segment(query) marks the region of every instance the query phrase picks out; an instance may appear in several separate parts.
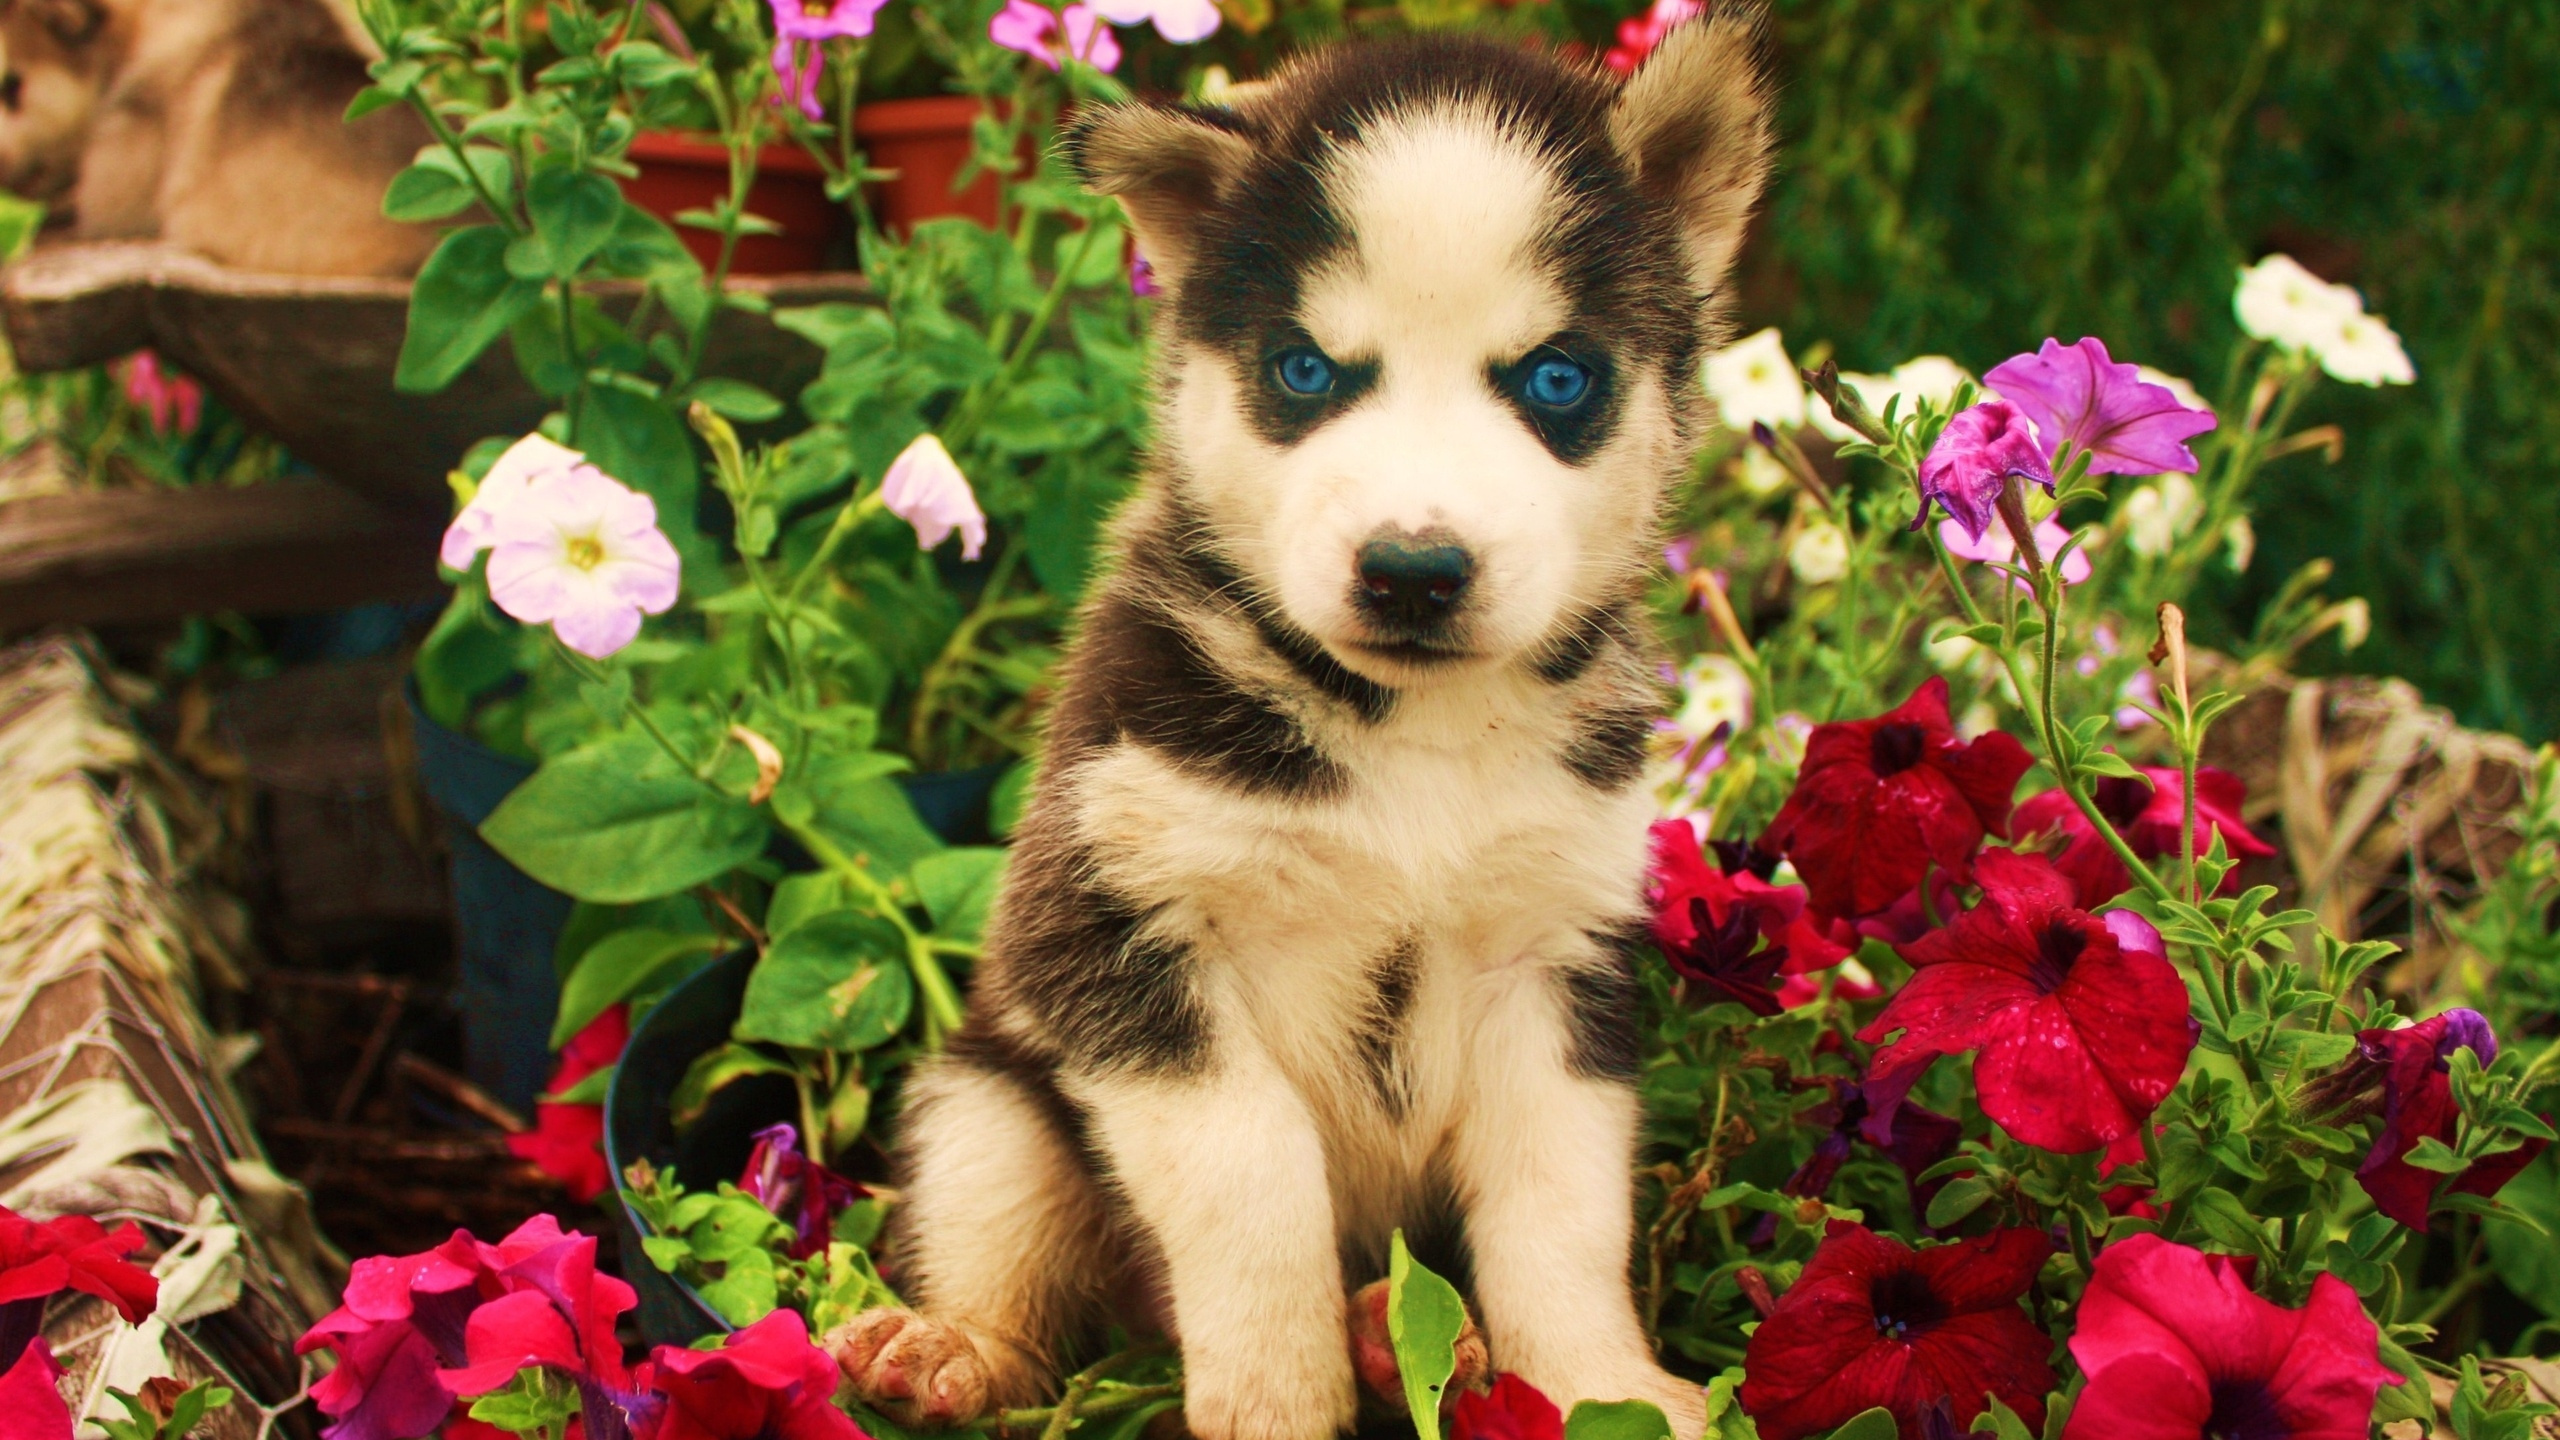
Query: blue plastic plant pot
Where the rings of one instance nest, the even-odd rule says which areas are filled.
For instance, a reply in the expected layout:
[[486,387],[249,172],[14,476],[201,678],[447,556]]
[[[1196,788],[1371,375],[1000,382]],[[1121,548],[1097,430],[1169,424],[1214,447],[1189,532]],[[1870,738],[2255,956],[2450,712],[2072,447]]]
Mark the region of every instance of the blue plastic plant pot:
[[548,1043],[559,996],[554,954],[574,901],[524,874],[481,839],[477,826],[536,769],[532,763],[499,753],[427,716],[413,679],[402,686],[412,723],[419,778],[428,798],[448,819],[451,888],[459,954],[459,983],[455,1001],[462,1020],[467,1073],[474,1084],[520,1112],[528,1113],[549,1079],[554,1064]]
[[[679,1137],[673,1125],[670,1100],[695,1058],[727,1042],[757,956],[744,948],[717,960],[673,989],[639,1021],[616,1068],[605,1102],[605,1154],[617,1187],[627,1166],[644,1157],[691,1189],[707,1189],[743,1174],[757,1130],[795,1117],[797,1096],[789,1079],[779,1076],[748,1076],[713,1093],[703,1115]],[[620,1234],[623,1275],[638,1294],[636,1322],[647,1345],[688,1345],[698,1338],[733,1329],[691,1286],[655,1267],[640,1244],[649,1229],[625,1199],[612,1205]]]

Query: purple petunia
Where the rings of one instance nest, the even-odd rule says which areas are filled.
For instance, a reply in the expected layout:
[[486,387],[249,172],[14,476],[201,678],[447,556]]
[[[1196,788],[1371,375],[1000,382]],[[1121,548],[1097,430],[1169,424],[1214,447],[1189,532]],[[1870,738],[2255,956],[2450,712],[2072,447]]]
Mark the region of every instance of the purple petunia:
[[2197,471],[2197,458],[2183,441],[2217,426],[2212,412],[2188,407],[2169,389],[2140,379],[2136,365],[2113,362],[2101,340],[2088,336],[2067,347],[2048,337],[2035,354],[2014,356],[1985,374],[1986,384],[2034,423],[2042,455],[2052,462],[2066,441],[2090,454],[2090,473],[2142,475]]
[[1932,502],[1940,504],[1977,543],[1988,528],[1999,497],[2011,475],[2040,484],[2050,493],[2055,481],[2046,455],[2030,432],[2026,418],[2015,406],[2000,400],[1987,400],[1957,414],[1949,421],[1921,465],[1918,479],[1923,502],[1912,528],[1925,524]]

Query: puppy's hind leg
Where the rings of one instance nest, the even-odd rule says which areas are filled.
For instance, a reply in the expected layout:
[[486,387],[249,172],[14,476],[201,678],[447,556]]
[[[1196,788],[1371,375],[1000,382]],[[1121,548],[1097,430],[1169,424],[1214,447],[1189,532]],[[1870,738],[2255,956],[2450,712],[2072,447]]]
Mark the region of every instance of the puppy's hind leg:
[[914,1073],[900,1129],[908,1183],[898,1216],[898,1284],[915,1310],[871,1310],[824,1337],[856,1393],[902,1423],[937,1427],[967,1423],[995,1408],[1035,1404],[1052,1377],[1055,1347],[1100,1292],[1108,1233],[1107,1213],[1072,1132],[1077,1122],[1041,1066],[990,1035],[963,1031],[944,1054]]

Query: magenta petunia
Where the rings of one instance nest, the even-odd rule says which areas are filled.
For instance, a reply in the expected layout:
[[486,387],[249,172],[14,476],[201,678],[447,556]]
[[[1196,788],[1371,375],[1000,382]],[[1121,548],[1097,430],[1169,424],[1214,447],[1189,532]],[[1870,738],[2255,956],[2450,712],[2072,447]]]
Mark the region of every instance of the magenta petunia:
[[825,115],[815,89],[823,66],[823,41],[869,36],[878,13],[888,0],[769,0],[777,37],[770,61],[782,86],[782,97],[792,100],[809,120],[818,121]]
[[[2064,791],[2054,788],[2021,801],[2012,817],[2011,832],[2022,839],[2053,831],[2064,841],[2053,857],[2054,865],[2073,881],[2081,908],[2093,909],[2132,888],[2132,877],[2118,856]],[[2091,800],[2141,859],[2181,854],[2179,831],[2184,815],[2182,770],[2172,767],[2140,767],[2140,778],[2102,777],[2091,788]],[[2274,855],[2274,848],[2255,835],[2240,818],[2246,788],[2237,776],[2213,767],[2198,767],[2195,853],[2205,855],[2218,835],[2228,856],[2244,859]],[[2224,881],[2221,894],[2237,894],[2240,882],[2237,868]]]
[[793,1258],[806,1258],[826,1249],[837,1214],[870,1191],[800,1152],[797,1126],[785,1121],[756,1132],[750,1154],[738,1188],[794,1227]]
[[2064,1440],[2205,1440],[2209,1437],[2245,1437],[2249,1440],[2366,1440],[2378,1389],[2402,1380],[2378,1363],[2378,1332],[2351,1288],[2330,1274],[2317,1276],[2304,1309],[2285,1309],[2251,1292],[2246,1264],[2139,1233],[2109,1246],[2098,1257],[2068,1346],[2089,1379],[2070,1415]]
[[644,1379],[665,1400],[633,1431],[639,1440],[868,1440],[865,1434],[832,1399],[843,1378],[836,1362],[810,1341],[805,1322],[797,1312],[785,1307],[727,1336],[719,1348],[699,1351],[660,1345]]
[[2195,471],[2199,462],[2184,441],[2217,426],[2211,411],[2188,408],[2168,388],[2142,380],[2136,365],[2113,362],[2101,340],[2088,336],[2067,347],[2048,337],[2036,354],[2014,356],[1985,374],[1985,384],[2035,424],[2039,448],[2049,463],[2065,441],[2091,454],[2090,472],[2141,475]]
[[1918,1250],[1854,1224],[1835,1220],[1804,1271],[1749,1341],[1738,1398],[1764,1440],[1791,1440],[1827,1434],[1860,1412],[1881,1406],[1895,1415],[1903,1440],[1921,1440],[1925,1414],[1943,1401],[1960,1426],[1970,1424],[1996,1397],[2035,1430],[2041,1429],[2045,1395],[2054,1385],[2049,1340],[2019,1306],[2054,1246],[2038,1229],[2011,1229]]
[[1093,7],[1083,3],[1070,4],[1061,12],[1035,0],[1008,0],[989,22],[989,36],[997,45],[1029,55],[1058,70],[1065,58],[1079,59],[1104,72],[1115,70],[1123,55],[1109,27]]
[[1901,1034],[1874,1055],[1867,1089],[1871,1136],[1886,1136],[1903,1095],[1938,1056],[1975,1049],[1974,1083],[1984,1112],[2020,1141],[2065,1154],[2095,1150],[2134,1130],[2176,1085],[2199,1032],[2186,987],[2149,922],[2125,910],[2098,917],[2078,908],[2071,882],[2042,858],[1993,849],[1974,861],[1983,900],[1948,925],[1900,948],[1916,972],[1858,1038],[1874,1043]]
[[1941,506],[1978,543],[1987,531],[2000,496],[2012,476],[2038,484],[2051,493],[2055,483],[2047,455],[2031,433],[2025,416],[2016,408],[1996,398],[1979,403],[1951,417],[1918,470],[1921,506],[1911,528],[1918,529],[1928,520],[1933,502]]
[[2034,762],[2015,738],[1996,730],[1965,743],[1953,731],[1945,679],[1932,676],[1898,708],[1872,719],[1829,723],[1814,727],[1794,789],[1772,822],[1761,844],[1787,857],[1808,883],[1813,907],[1829,918],[1852,919],[1882,910],[1915,890],[1931,867],[1960,879],[1984,835],[2005,835],[2015,784]]

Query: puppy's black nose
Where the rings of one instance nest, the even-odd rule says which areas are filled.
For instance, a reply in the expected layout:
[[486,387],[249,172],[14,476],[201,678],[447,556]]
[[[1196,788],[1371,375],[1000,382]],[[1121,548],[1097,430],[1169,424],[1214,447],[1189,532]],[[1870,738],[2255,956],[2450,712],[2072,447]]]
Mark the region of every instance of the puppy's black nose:
[[1372,620],[1395,632],[1416,633],[1437,628],[1457,605],[1472,580],[1473,560],[1467,549],[1426,535],[1377,538],[1362,546],[1357,558],[1360,603]]

